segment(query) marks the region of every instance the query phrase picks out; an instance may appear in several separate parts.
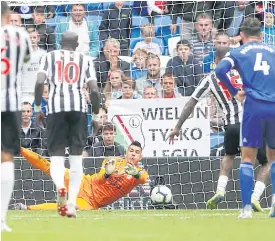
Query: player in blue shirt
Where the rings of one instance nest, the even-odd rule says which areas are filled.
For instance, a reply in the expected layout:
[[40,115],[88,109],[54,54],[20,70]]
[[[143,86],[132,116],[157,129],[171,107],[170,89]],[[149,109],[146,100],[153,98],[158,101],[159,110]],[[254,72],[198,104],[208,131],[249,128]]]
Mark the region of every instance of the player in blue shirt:
[[[244,104],[243,119],[240,136],[240,143],[242,154],[242,161],[240,165],[240,179],[241,195],[243,204],[243,208],[239,218],[252,218],[251,201],[251,197],[254,183],[253,172],[253,165],[255,161],[257,150],[263,143],[264,138],[267,144],[267,158],[271,165],[272,197],[272,205],[270,213],[270,217],[275,217],[275,50],[262,42],[261,22],[257,19],[247,18],[242,25],[240,34],[244,45],[231,51],[220,63],[215,70],[217,77],[225,84],[232,96],[233,96]],[[236,89],[228,77],[226,73],[234,67],[239,73],[243,82],[244,90]]]

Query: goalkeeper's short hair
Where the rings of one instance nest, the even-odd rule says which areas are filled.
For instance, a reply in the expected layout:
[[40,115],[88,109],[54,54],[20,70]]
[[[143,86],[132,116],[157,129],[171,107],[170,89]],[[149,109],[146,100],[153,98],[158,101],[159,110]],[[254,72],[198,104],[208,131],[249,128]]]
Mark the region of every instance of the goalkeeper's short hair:
[[136,146],[140,148],[142,150],[143,149],[140,142],[139,142],[135,140],[136,141],[134,141],[129,145],[132,146]]

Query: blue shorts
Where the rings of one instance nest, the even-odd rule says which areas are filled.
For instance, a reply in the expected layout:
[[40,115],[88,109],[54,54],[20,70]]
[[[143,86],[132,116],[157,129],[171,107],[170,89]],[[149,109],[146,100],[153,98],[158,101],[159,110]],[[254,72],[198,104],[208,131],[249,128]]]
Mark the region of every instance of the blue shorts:
[[266,141],[266,143],[270,148],[275,149],[275,103],[256,100],[248,96],[247,96],[244,103],[243,110],[243,120],[241,125],[240,136],[240,146],[247,147],[258,148],[262,147],[264,138]]

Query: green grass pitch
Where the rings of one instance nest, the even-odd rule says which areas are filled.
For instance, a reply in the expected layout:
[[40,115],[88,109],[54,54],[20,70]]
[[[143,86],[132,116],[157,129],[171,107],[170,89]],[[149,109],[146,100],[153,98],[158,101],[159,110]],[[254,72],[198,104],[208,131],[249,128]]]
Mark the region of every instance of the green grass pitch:
[[275,240],[275,219],[268,218],[267,213],[254,213],[253,219],[247,220],[237,220],[238,211],[184,210],[124,211],[79,211],[77,219],[71,219],[59,217],[56,212],[48,211],[9,211],[7,224],[14,229],[12,233],[2,233],[2,241],[84,241],[88,240],[95,241],[200,241],[264,241]]

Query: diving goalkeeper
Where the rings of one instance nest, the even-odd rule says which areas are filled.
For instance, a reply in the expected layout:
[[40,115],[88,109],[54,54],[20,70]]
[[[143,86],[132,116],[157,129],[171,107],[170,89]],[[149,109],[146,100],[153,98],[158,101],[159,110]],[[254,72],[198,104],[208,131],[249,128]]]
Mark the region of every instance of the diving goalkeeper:
[[[77,205],[79,210],[95,210],[108,205],[131,192],[137,185],[146,183],[148,178],[148,174],[144,169],[139,168],[138,163],[142,158],[142,151],[141,144],[135,140],[129,146],[126,153],[125,159],[118,157],[106,158],[102,163],[101,169],[98,173],[91,175],[83,175],[80,190],[77,199]],[[25,148],[21,148],[21,155],[36,168],[40,169],[45,173],[50,176],[50,162],[37,154]],[[32,210],[57,210],[57,203],[47,203],[36,205],[27,206],[21,203],[16,205],[15,209]],[[66,169],[65,177],[65,185],[68,189],[69,179],[69,169]],[[58,208],[59,213],[62,217],[66,215],[66,209],[62,209]]]

